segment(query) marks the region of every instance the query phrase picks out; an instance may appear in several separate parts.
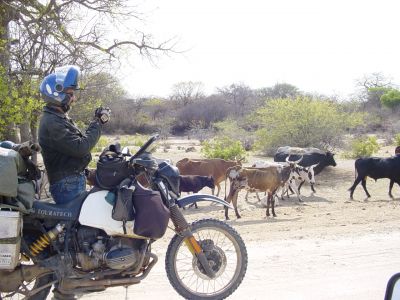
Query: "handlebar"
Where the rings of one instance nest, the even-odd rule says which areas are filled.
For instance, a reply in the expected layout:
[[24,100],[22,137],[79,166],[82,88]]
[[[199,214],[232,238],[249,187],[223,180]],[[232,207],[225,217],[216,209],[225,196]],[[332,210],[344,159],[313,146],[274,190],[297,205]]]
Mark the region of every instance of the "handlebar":
[[130,160],[132,160],[131,161],[139,156],[145,152],[146,152],[147,148],[149,148],[149,146],[159,138],[159,134],[154,134],[156,135],[151,136],[149,140],[137,151],[137,153],[132,156]]

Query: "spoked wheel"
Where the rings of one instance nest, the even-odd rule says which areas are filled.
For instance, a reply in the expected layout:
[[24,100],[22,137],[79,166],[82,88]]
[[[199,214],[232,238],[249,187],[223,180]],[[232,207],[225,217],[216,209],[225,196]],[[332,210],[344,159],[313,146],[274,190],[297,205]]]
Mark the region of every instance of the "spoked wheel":
[[195,255],[190,252],[181,236],[175,235],[169,245],[166,255],[166,271],[170,282],[177,292],[186,299],[224,299],[233,293],[243,280],[247,267],[248,260],[246,247],[243,241],[237,232],[229,225],[220,221],[211,219],[206,219],[195,222],[191,226],[193,235],[202,248],[208,261],[209,265],[216,275],[214,278],[208,277],[205,271]]

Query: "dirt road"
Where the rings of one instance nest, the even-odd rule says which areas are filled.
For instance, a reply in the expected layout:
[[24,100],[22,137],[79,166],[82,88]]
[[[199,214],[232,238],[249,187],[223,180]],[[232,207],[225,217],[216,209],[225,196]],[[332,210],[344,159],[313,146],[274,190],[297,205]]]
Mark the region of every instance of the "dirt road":
[[[369,300],[383,299],[387,281],[393,273],[400,272],[400,232],[391,232],[389,233],[359,235],[352,237],[339,238],[335,237],[296,239],[277,241],[264,241],[247,243],[249,262],[247,273],[244,280],[238,290],[228,299],[272,299],[289,300],[334,299],[349,300],[360,299]],[[160,260],[147,279],[140,284],[128,288],[128,299],[181,299],[169,283],[164,270],[164,257],[162,248],[158,248],[154,251],[159,255]],[[81,299],[125,299],[125,288],[114,288],[102,293],[85,296]]]
[[[400,213],[400,191],[397,185],[392,189],[396,199],[390,199],[388,195],[389,179],[374,181],[368,178],[367,185],[372,197],[367,199],[360,185],[355,191],[354,200],[350,200],[348,189],[354,180],[354,160],[336,159],[338,166],[328,168],[316,177],[316,194],[311,193],[309,186],[302,187],[303,203],[298,203],[295,197],[282,201],[276,209],[277,218],[266,218],[265,210],[253,195],[247,203],[244,198],[245,192],[239,193],[238,206],[242,218],[237,220],[230,210],[231,224],[240,234],[248,247],[249,263],[247,273],[242,284],[229,299],[288,299],[292,300],[329,299],[363,299],[370,300],[383,299],[387,281],[393,273],[400,272],[400,231],[399,227]],[[154,249],[160,260],[144,283],[128,288],[128,299],[180,299],[169,283],[164,270],[164,254],[171,232],[166,237],[156,243]],[[186,140],[172,141],[168,152],[162,151],[155,153],[157,157],[168,158],[175,162],[184,157],[202,157],[198,150],[198,143]],[[186,210],[185,214],[189,221],[210,217],[223,220],[224,214],[222,207],[201,203],[198,210]],[[116,287],[101,294],[84,296],[84,299],[123,299],[126,290]],[[394,147],[383,149],[379,156],[389,156],[395,151]],[[195,145],[197,152],[186,153],[184,148]],[[259,157],[248,157],[248,165]],[[200,192],[210,193],[209,188]]]

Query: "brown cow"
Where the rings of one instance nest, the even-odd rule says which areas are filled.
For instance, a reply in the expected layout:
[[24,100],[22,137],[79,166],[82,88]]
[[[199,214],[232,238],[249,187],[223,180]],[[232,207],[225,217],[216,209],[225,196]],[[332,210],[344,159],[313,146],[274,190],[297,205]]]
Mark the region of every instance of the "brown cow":
[[[301,159],[295,162],[291,162],[287,160],[290,163],[286,166],[273,166],[259,169],[255,168],[243,168],[239,166],[232,167],[227,170],[227,177],[231,181],[229,194],[226,200],[228,203],[232,202],[235,210],[236,217],[240,218],[237,207],[237,202],[238,194],[241,189],[245,189],[249,191],[258,192],[264,191],[268,193],[266,215],[270,217],[269,211],[269,207],[271,204],[272,214],[275,218],[276,216],[274,209],[275,204],[274,195],[278,188],[284,185],[288,180],[292,171],[296,166],[296,165]],[[228,221],[228,209],[225,207],[225,217]]]
[[[184,158],[176,163],[176,167],[179,169],[180,175],[192,175],[211,176],[214,178],[214,182],[217,187],[217,196],[219,195],[220,189],[220,183],[225,180],[226,176],[226,172],[228,168],[238,165],[241,166],[241,161],[231,161],[220,159],[194,159]],[[212,189],[212,193],[214,196],[214,189]]]

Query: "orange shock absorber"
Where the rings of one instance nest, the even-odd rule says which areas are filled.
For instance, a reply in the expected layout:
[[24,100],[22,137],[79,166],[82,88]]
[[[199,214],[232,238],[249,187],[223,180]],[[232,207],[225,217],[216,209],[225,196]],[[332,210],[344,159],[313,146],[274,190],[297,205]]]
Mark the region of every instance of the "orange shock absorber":
[[63,231],[64,227],[64,225],[58,224],[56,226],[45,234],[42,235],[29,247],[31,252],[34,256],[38,255],[41,252],[49,245],[51,241],[55,239],[59,233]]
[[187,238],[184,241],[186,245],[192,254],[198,254],[202,251],[201,247],[198,243],[196,239],[192,236]]

